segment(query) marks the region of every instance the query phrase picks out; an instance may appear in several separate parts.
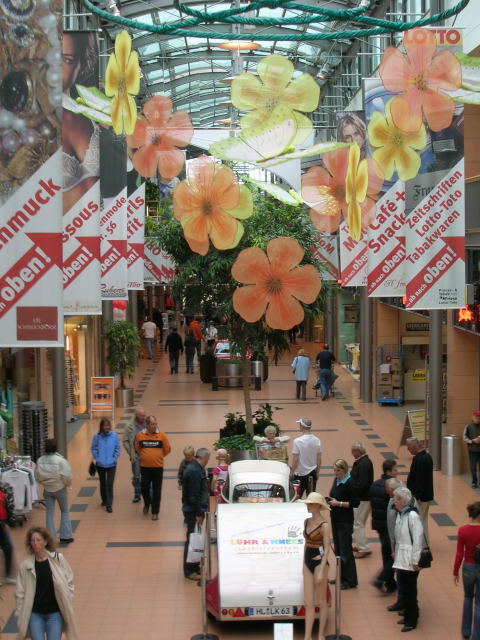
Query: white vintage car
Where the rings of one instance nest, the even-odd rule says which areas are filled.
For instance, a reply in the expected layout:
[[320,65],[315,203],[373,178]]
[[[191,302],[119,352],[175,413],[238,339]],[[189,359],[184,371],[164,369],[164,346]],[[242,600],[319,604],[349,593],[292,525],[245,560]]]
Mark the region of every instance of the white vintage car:
[[222,491],[226,504],[219,504],[217,511],[217,560],[218,574],[208,581],[206,596],[208,610],[217,620],[230,621],[269,619],[302,619],[304,615],[303,598],[303,556],[304,548],[303,527],[307,512],[306,505],[292,501],[296,496],[290,482],[290,469],[285,463],[274,460],[245,460],[230,464],[229,477]]

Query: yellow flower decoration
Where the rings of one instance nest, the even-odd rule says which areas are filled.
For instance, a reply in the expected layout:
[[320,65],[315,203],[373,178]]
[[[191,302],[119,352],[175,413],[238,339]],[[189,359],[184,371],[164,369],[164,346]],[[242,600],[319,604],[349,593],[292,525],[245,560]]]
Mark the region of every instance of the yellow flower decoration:
[[360,149],[359,144],[355,143],[350,146],[348,167],[345,182],[345,199],[348,205],[347,220],[350,236],[356,240],[360,240],[361,236],[362,222],[362,212],[360,204],[365,201],[367,195],[368,183],[368,165],[366,159],[360,160]]
[[[417,132],[406,132],[395,126],[391,113],[391,107],[392,99],[385,106],[385,114],[375,111],[368,126],[368,137],[371,145],[374,149],[373,158],[383,169],[385,179],[389,181],[396,169],[399,179],[405,181],[413,178],[417,175],[421,165],[420,155],[415,150],[423,150],[427,143],[426,126],[422,124]],[[399,107],[406,109],[406,102],[400,102]]]
[[112,97],[110,107],[113,129],[116,134],[125,133],[129,135],[133,134],[137,116],[137,107],[133,95],[138,95],[140,88],[140,69],[137,53],[131,50],[131,38],[127,31],[123,30],[117,36],[115,40],[115,51],[110,55],[105,76],[105,92],[108,97]]
[[241,129],[248,129],[263,124],[277,105],[282,104],[292,109],[297,125],[297,133],[292,143],[296,145],[304,141],[312,131],[312,124],[309,118],[298,112],[312,112],[317,108],[320,96],[320,88],[311,75],[305,73],[290,82],[294,69],[293,65],[290,60],[279,54],[272,54],[263,58],[257,65],[258,78],[250,72],[244,72],[232,82],[231,91],[231,99],[234,106],[240,110],[251,111],[240,119]]

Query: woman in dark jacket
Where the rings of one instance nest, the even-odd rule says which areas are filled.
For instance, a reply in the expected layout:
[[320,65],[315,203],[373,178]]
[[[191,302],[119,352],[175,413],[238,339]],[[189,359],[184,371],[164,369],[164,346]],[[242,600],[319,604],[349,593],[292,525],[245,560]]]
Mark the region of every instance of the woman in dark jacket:
[[357,491],[350,477],[348,463],[342,459],[337,459],[334,464],[335,479],[330,492],[329,504],[331,508],[331,520],[333,537],[336,555],[341,557],[341,589],[344,590],[356,587],[358,583],[355,560],[353,554],[352,545],[353,523],[354,519],[353,511],[359,504]]
[[195,338],[194,331],[189,328],[187,336],[185,339],[184,344],[186,359],[186,373],[194,373],[193,364],[196,351],[197,342]]

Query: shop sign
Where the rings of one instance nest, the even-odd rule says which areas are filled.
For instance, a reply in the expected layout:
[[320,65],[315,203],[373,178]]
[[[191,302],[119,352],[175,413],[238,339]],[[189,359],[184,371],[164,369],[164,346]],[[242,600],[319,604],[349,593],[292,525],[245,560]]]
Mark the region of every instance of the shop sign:
[[173,280],[175,273],[175,264],[172,257],[157,246],[153,239],[145,241],[144,252],[144,281],[165,284],[170,284]]
[[341,273],[341,283],[343,287],[352,286],[365,286],[367,282],[367,244],[364,236],[358,241],[351,238],[348,232],[348,225],[343,221],[339,228],[340,255]]
[[[68,78],[71,85],[64,89],[63,100],[64,117],[62,122],[63,154],[63,269],[64,314],[101,315],[100,278],[100,153],[99,143],[100,127],[77,110],[75,83],[81,77],[83,85],[98,86],[98,43],[95,34],[91,31],[68,32],[64,37],[64,50],[67,61],[79,51],[85,51],[85,55],[81,57],[75,74],[69,73]],[[85,157],[79,158],[74,150],[78,147],[86,148]]]
[[[127,182],[127,204],[126,208],[127,214],[127,254],[128,276],[128,290],[143,290],[144,286],[144,239],[145,217],[145,183],[143,180],[139,185],[135,184],[132,186]],[[136,171],[132,172],[138,176]]]
[[109,412],[114,413],[114,377],[91,377],[90,404],[91,412]]
[[426,378],[426,370],[424,369],[415,369],[411,375],[411,380],[414,382],[425,382]]
[[420,443],[424,443],[428,442],[428,436],[429,438],[428,429],[426,423],[426,417],[425,410],[415,410],[406,412],[404,427],[400,445],[406,444],[407,437],[416,437]]
[[405,326],[406,331],[429,331],[430,327],[430,323],[409,323],[407,322]]

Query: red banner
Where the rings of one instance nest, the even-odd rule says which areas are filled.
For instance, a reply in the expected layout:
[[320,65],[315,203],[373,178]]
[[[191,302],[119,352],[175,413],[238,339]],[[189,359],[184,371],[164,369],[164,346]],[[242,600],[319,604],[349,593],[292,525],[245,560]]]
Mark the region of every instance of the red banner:
[[156,282],[164,284],[168,284],[172,282],[175,274],[175,264],[172,258],[162,250],[152,244],[151,240],[145,242],[144,265],[144,278],[145,282]]

